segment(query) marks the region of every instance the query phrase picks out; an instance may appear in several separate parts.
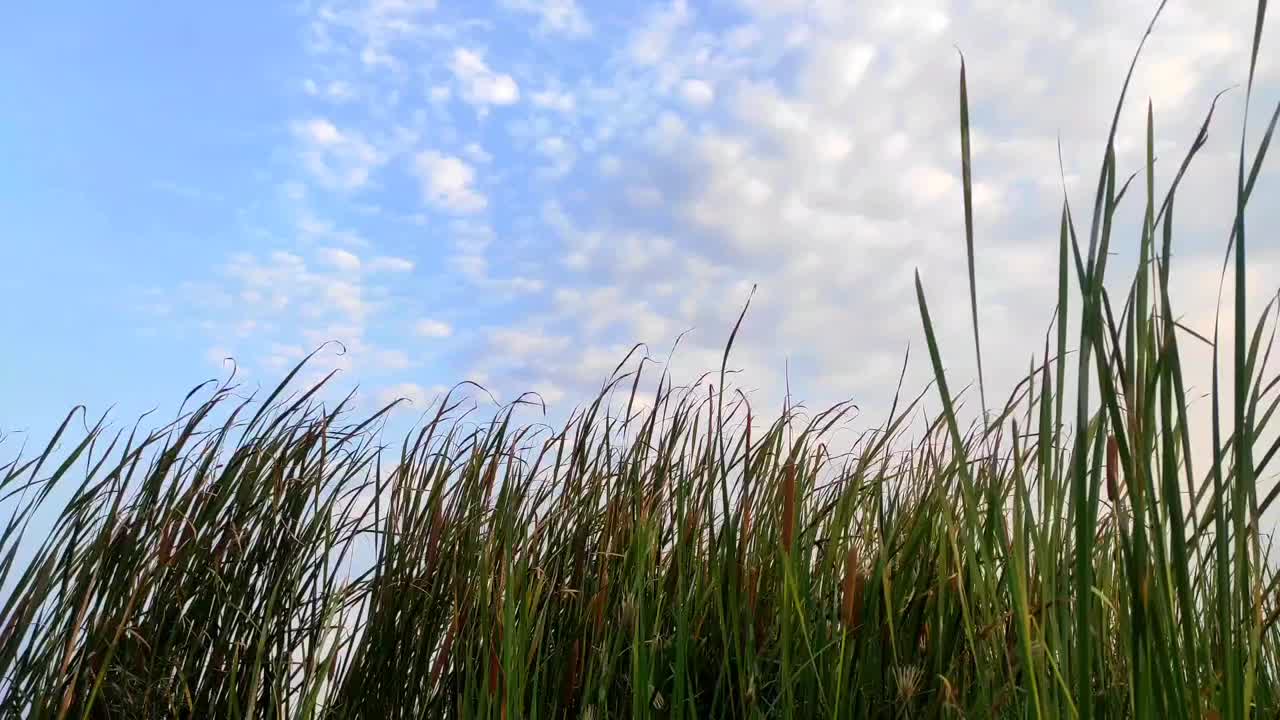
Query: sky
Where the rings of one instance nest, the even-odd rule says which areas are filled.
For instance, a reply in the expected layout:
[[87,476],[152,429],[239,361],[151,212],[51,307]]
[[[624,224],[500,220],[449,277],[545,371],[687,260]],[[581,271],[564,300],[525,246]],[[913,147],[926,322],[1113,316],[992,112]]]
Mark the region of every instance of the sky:
[[[308,373],[339,367],[338,387],[357,388],[363,408],[404,396],[419,410],[458,380],[476,380],[502,402],[534,390],[558,413],[589,397],[636,342],[684,379],[718,367],[733,322],[756,287],[730,363],[755,404],[775,408],[786,391],[817,405],[853,398],[870,418],[887,407],[909,346],[908,385],[929,378],[912,278],[921,272],[954,388],[974,379],[961,197],[958,113],[959,48],[967,62],[972,124],[978,293],[989,396],[1008,392],[1040,350],[1052,316],[1059,216],[1065,191],[1080,215],[1087,215],[1115,98],[1155,2],[722,0],[622,3],[587,0],[305,0],[301,2],[148,3],[124,1],[13,4],[0,29],[0,405],[0,433],[43,439],[76,403],[127,420],[151,408],[175,409],[186,389],[235,368],[245,387],[270,387],[305,354],[324,345]],[[1211,134],[1180,195],[1173,281],[1178,311],[1188,326],[1211,333],[1218,273],[1231,220],[1254,8],[1248,1],[1170,2],[1138,66],[1116,145],[1122,173],[1142,169],[1147,102],[1154,108],[1161,188],[1188,147],[1214,95],[1226,88]],[[1264,171],[1251,215],[1250,304],[1257,311],[1280,287],[1276,162]],[[1279,28],[1271,13],[1256,83],[1249,147],[1280,97]],[[1129,200],[1116,233],[1114,274],[1136,263],[1141,202]],[[1208,368],[1202,351],[1188,372]]]

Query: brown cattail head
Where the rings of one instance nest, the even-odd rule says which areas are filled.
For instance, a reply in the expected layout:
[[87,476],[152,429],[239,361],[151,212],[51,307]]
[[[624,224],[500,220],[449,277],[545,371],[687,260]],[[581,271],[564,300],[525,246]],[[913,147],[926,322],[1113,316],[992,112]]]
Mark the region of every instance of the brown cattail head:
[[603,613],[607,587],[602,587],[593,597],[590,603],[589,613],[592,617],[594,622],[596,633],[601,632],[603,624]]
[[571,707],[578,685],[578,680],[581,664],[581,649],[580,640],[575,639],[571,645],[562,692],[562,701],[565,708]]
[[461,618],[460,614],[455,614],[453,621],[447,633],[437,656],[432,670],[431,685],[435,685],[449,660],[452,646],[460,626]]
[[1112,503],[1119,503],[1119,497],[1118,479],[1119,469],[1118,443],[1114,435],[1108,437],[1107,445],[1106,468],[1106,479],[1108,496]]
[[740,554],[744,552],[749,540],[751,523],[752,488],[750,484],[751,438],[752,412],[748,404],[744,446],[743,475],[744,479],[740,503],[742,520],[739,550]]
[[785,466],[782,487],[782,542],[784,550],[789,553],[792,549],[794,538],[795,506],[795,469],[794,464],[789,462]]
[[484,480],[484,497],[486,506],[491,496],[498,468],[498,460],[496,456],[489,464]]
[[701,518],[702,506],[701,502],[696,502],[687,514],[685,532],[686,542],[691,542],[696,538]]
[[65,690],[59,710],[59,717],[67,717],[70,711],[75,698],[76,683],[72,681]]
[[427,566],[428,570],[435,567],[440,547],[440,542],[444,531],[445,523],[443,514],[438,506],[434,509],[432,524],[428,541],[427,554]]
[[489,656],[489,684],[488,689],[491,697],[496,696],[499,689],[499,681],[500,667],[498,655],[495,648],[491,648]]
[[850,547],[845,559],[845,574],[842,586],[842,617],[847,628],[851,630],[861,626],[862,598],[866,579],[859,566],[858,553],[856,547]]
[[174,542],[177,531],[176,520],[171,520],[166,526],[163,532],[157,552],[158,563],[162,566],[166,566],[170,564]]

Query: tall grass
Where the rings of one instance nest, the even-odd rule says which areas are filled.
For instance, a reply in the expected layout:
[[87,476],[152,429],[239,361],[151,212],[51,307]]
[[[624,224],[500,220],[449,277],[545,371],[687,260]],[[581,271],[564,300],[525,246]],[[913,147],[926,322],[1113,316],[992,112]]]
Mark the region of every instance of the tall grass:
[[[1122,182],[1110,131],[1085,240],[1063,202],[1055,334],[1003,406],[990,406],[983,386],[980,421],[962,425],[919,277],[918,306],[936,382],[916,396],[897,393],[883,426],[838,449],[830,444],[850,405],[807,415],[792,407],[767,422],[724,384],[732,336],[720,372],[685,388],[626,359],[600,396],[557,429],[517,424],[512,405],[484,423],[469,422],[461,401],[445,398],[395,450],[380,445],[382,412],[361,420],[319,401],[321,386],[295,388],[296,369],[263,401],[240,400],[230,385],[197,389],[176,421],[153,431],[108,432],[102,421],[72,438],[73,411],[41,452],[0,466],[6,522],[0,537],[0,586],[13,588],[0,609],[0,710],[10,718],[628,717],[1242,718],[1280,715],[1280,578],[1268,565],[1258,521],[1277,495],[1257,491],[1278,450],[1265,433],[1280,400],[1270,360],[1269,304],[1249,326],[1245,211],[1277,120],[1273,113],[1256,151],[1243,147],[1228,255],[1235,281],[1233,337],[1212,338],[1235,383],[1225,391],[1215,359],[1211,467],[1193,469],[1179,326],[1169,288],[1179,182],[1206,138],[1212,110],[1166,189],[1157,193],[1153,121],[1149,107],[1145,166]],[[1105,280],[1114,218],[1123,199],[1145,203],[1137,271],[1120,298]],[[980,340],[973,247],[966,78],[961,70],[960,123],[974,341]],[[924,432],[908,431],[927,397],[942,400]],[[657,383],[651,408],[633,403],[643,382]],[[1256,63],[1265,4],[1260,2],[1251,62]],[[1067,318],[1078,317],[1079,337],[1068,338]]]

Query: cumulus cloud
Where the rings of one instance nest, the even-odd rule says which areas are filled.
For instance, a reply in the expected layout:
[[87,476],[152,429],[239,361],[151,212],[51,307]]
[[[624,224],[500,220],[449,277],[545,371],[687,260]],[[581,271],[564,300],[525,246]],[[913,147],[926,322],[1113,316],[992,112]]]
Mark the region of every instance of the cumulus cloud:
[[502,0],[502,5],[512,10],[537,16],[539,20],[539,28],[544,31],[571,36],[582,36],[591,34],[592,27],[584,12],[575,0]]
[[468,158],[478,163],[483,164],[489,163],[493,160],[493,156],[478,143],[472,142],[466,145],[464,151]]
[[313,118],[296,124],[293,129],[295,137],[301,142],[301,156],[304,165],[314,179],[322,185],[333,189],[350,190],[359,189],[367,184],[374,170],[385,162],[385,155],[358,132],[341,130],[325,118]]
[[308,28],[309,48],[321,56],[349,54],[356,56],[365,69],[401,71],[406,63],[398,57],[403,41],[423,36],[427,31],[428,18],[436,8],[436,0],[359,0],[355,2],[341,2],[327,3],[314,17]]
[[303,84],[303,89],[308,95],[320,98],[336,103],[346,103],[356,98],[356,91],[350,83],[342,80],[332,80],[322,85],[311,79],[306,79]]
[[422,337],[439,339],[450,337],[453,333],[453,329],[451,325],[442,321],[430,318],[419,320],[415,326],[415,333]]
[[572,93],[554,89],[546,89],[532,94],[531,100],[534,105],[541,108],[549,109],[564,113],[572,112],[576,107],[576,100]]
[[344,249],[320,248],[312,261],[296,253],[280,250],[263,253],[243,252],[234,254],[212,282],[187,285],[182,294],[185,315],[194,318],[222,354],[233,357],[245,372],[257,367],[279,373],[293,366],[311,351],[329,343],[327,351],[313,361],[308,381],[316,380],[327,369],[339,369],[371,376],[407,371],[414,367],[410,350],[383,339],[386,320],[395,301],[387,288],[372,281],[370,275],[410,265],[409,260],[379,255],[367,261]]
[[641,65],[653,65],[663,60],[673,42],[673,36],[689,24],[693,14],[689,7],[687,0],[671,0],[668,4],[652,12],[650,16],[632,36],[628,46],[631,58]]
[[376,400],[379,406],[385,406],[397,401],[407,401],[415,410],[424,410],[435,398],[443,396],[449,389],[440,385],[428,387],[412,382],[403,382],[384,387],[376,393]]
[[462,99],[481,110],[485,110],[489,106],[504,106],[516,103],[520,96],[519,87],[513,76],[491,70],[480,51],[459,48],[454,51],[450,64],[450,68],[460,88]]
[[530,330],[524,330],[512,328],[501,328],[492,330],[489,334],[489,340],[493,347],[511,357],[520,358],[560,351],[568,347],[570,341],[568,337],[550,335]]
[[[797,391],[818,402],[853,396],[871,408],[887,400],[907,347],[921,338],[912,277],[920,268],[953,380],[960,387],[975,379],[967,304],[964,250],[957,128],[957,42],[966,52],[974,126],[974,201],[979,243],[978,276],[989,385],[1005,390],[1020,376],[1052,314],[1060,185],[1056,145],[1061,134],[1068,187],[1077,208],[1090,205],[1089,189],[1071,179],[1094,175],[1115,92],[1151,7],[1125,2],[1117,20],[1095,3],[1070,12],[1056,7],[1006,8],[892,3],[755,3],[745,23],[719,33],[678,0],[662,6],[622,44],[621,58],[643,76],[647,104],[609,98],[632,131],[580,168],[593,174],[602,189],[585,202],[567,194],[542,218],[561,245],[554,263],[578,274],[553,286],[554,307],[519,314],[505,333],[490,333],[491,374],[531,385],[542,380],[583,392],[638,339],[660,344],[693,327],[679,354],[715,365],[718,346],[754,282],[760,286],[735,351],[736,365],[749,368],[760,399],[771,398],[788,359]],[[1246,3],[1220,15],[1185,7],[1165,15],[1140,67],[1131,98],[1152,97],[1164,157],[1180,157],[1214,91],[1238,80],[1248,54],[1225,38],[1247,39],[1250,25]],[[1197,166],[1199,198],[1229,224],[1230,183],[1212,187],[1231,171],[1205,151]],[[1131,170],[1141,167],[1143,102],[1137,99],[1121,121],[1121,159]],[[690,113],[715,103],[726,117],[697,122]],[[908,381],[925,382],[931,373],[915,353]],[[1209,243],[1189,217],[1185,243]],[[1258,284],[1273,291],[1278,277],[1264,273]],[[578,110],[589,116],[591,93],[584,93]],[[1116,250],[1130,263],[1134,249],[1119,243]],[[1237,120],[1220,107],[1219,119],[1229,125]],[[567,344],[534,338],[572,338]]]
[[705,81],[691,78],[683,81],[680,87],[680,93],[685,102],[697,108],[703,108],[709,105],[714,101],[715,95],[713,87]]
[[487,207],[487,197],[475,188],[475,172],[472,166],[460,158],[433,151],[423,151],[415,157],[414,170],[421,180],[423,197],[428,202],[436,206],[453,212],[466,214],[481,211]]
[[413,270],[415,266],[414,262],[405,258],[390,256],[378,256],[371,259],[367,266],[371,272],[405,273]]
[[[1062,183],[1057,159],[1060,138],[1066,188],[1079,214],[1086,213],[1112,105],[1124,70],[1153,8],[1144,0],[1022,5],[936,2],[743,0],[724,13],[681,0],[625,11],[593,28],[575,1],[505,0],[509,15],[452,25],[409,2],[336,2],[329,41],[341,48],[307,71],[309,112],[294,128],[307,183],[291,202],[308,208],[306,244],[279,257],[259,254],[227,292],[226,304],[258,307],[255,323],[226,324],[261,339],[297,322],[314,338],[357,337],[350,367],[386,369],[378,349],[457,353],[455,367],[485,376],[508,397],[535,386],[566,402],[590,393],[637,340],[656,358],[688,329],[672,366],[685,376],[719,365],[722,342],[755,283],[758,287],[731,361],[759,403],[776,403],[789,368],[793,391],[816,404],[853,396],[871,413],[892,391],[908,344],[918,349],[921,331],[912,278],[920,269],[953,385],[975,380],[968,312],[957,122],[958,44],[969,67],[979,294],[989,398],[1020,376],[1051,316]],[[1167,181],[1216,90],[1242,82],[1252,21],[1250,2],[1229,0],[1209,8],[1169,6],[1140,63],[1116,144],[1122,170],[1142,168],[1146,99],[1155,107],[1159,179]],[[1203,299],[1189,289],[1206,277],[1197,260],[1217,253],[1231,216],[1234,139],[1242,93],[1232,93],[1220,104],[1215,131],[1183,185],[1198,212],[1180,214],[1174,280],[1189,306]],[[1116,277],[1134,264],[1140,200],[1129,200],[1114,241]],[[391,262],[382,243],[406,230],[422,242],[403,252],[416,261]],[[367,207],[321,204],[312,185],[370,199]],[[1258,96],[1275,97],[1277,62],[1262,56]],[[1260,262],[1254,290],[1275,289],[1276,266]],[[907,382],[924,383],[932,371],[915,351]],[[319,253],[319,246],[359,253],[359,267]],[[417,183],[407,201],[394,173],[405,167]],[[1275,227],[1276,211],[1258,204],[1259,227]],[[387,335],[407,335],[405,347],[384,348]],[[1275,185],[1267,169],[1258,198]],[[286,336],[280,344],[307,348],[307,342]],[[309,306],[332,318],[302,318]],[[218,343],[237,347],[231,328]]]
[[322,248],[319,252],[320,260],[327,265],[341,271],[350,272],[360,271],[361,265],[360,257],[346,250],[335,248]]
[[568,173],[573,167],[576,161],[576,152],[564,138],[557,136],[542,138],[537,144],[537,149],[550,163],[546,170],[551,177],[559,177]]

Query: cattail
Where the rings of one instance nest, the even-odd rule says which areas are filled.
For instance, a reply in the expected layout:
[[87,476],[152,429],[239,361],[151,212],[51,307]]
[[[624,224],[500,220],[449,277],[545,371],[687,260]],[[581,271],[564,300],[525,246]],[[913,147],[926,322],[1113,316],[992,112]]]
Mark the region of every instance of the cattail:
[[[85,592],[68,637],[59,674],[65,674],[70,667],[78,640],[84,629],[84,619],[90,604],[92,592]],[[70,686],[68,692],[73,691]]]
[[862,598],[865,578],[859,567],[857,547],[850,547],[846,556],[844,580],[842,584],[842,614],[846,627],[851,630],[861,625]]
[[784,475],[782,489],[783,516],[782,521],[782,542],[784,550],[790,553],[794,538],[795,502],[795,465],[789,462],[784,468]]
[[562,692],[563,704],[566,708],[570,706],[577,688],[581,662],[581,649],[580,640],[575,639],[571,645],[569,661],[566,671]]
[[1118,443],[1114,435],[1108,437],[1107,445],[1106,468],[1106,479],[1108,495],[1113,504],[1120,502],[1119,501],[1118,474],[1119,470],[1118,453]]
[[743,471],[744,481],[742,503],[742,533],[740,541],[740,553],[744,551],[747,544],[751,528],[751,489],[749,484],[752,414],[748,406],[745,433]]
[[157,552],[158,565],[162,566],[166,566],[170,564],[175,532],[175,527],[172,521],[165,526]]
[[702,507],[701,503],[696,503],[687,514],[685,532],[686,542],[690,542],[694,540],[700,523]]
[[498,468],[498,460],[496,456],[490,461],[484,481],[484,503],[487,506],[491,496]]
[[181,542],[177,548],[180,550],[185,547],[194,540],[196,533],[195,525],[190,521],[186,519],[184,526],[183,534]]
[[623,627],[631,627],[635,619],[636,612],[636,601],[633,593],[629,593],[624,596],[621,608],[621,615],[620,619]]
[[438,654],[432,671],[431,686],[435,686],[441,674],[449,659],[452,645],[460,626],[460,615],[455,614],[453,621]]
[[67,687],[62,699],[58,717],[63,718],[68,717],[71,708],[74,701],[76,684],[73,680]]
[[444,526],[444,519],[443,514],[438,506],[434,509],[432,525],[428,541],[427,558],[427,569],[434,568],[438,556],[441,538],[443,534]]
[[603,623],[603,612],[606,596],[606,588],[602,587],[593,597],[590,602],[588,612],[593,617],[596,633],[601,632]]
[[499,688],[499,676],[500,670],[499,659],[495,648],[491,648],[489,656],[489,685],[488,689],[491,697],[496,696]]

